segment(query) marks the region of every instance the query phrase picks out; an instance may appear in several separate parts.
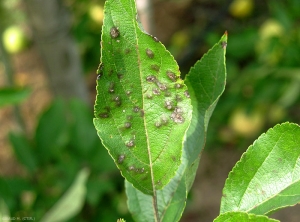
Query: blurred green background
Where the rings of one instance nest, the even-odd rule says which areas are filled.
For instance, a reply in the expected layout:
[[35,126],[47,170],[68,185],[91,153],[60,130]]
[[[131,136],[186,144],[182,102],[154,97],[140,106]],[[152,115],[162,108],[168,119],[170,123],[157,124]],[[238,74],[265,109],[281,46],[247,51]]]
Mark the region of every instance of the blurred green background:
[[[92,124],[96,74],[100,56],[100,40],[104,0],[67,0],[61,1],[53,0],[54,7],[43,7],[43,1],[33,0],[0,0],[0,31],[1,37],[0,60],[0,221],[2,216],[19,217],[34,217],[38,222],[42,218],[46,221],[114,221],[122,217],[128,221],[132,221],[126,205],[126,198],[123,179],[100,141]],[[181,221],[210,221],[218,215],[219,204],[223,185],[228,173],[245,149],[262,133],[275,124],[288,121],[300,124],[300,0],[269,1],[251,0],[143,0],[151,5],[150,10],[140,10],[141,20],[147,30],[165,44],[179,63],[183,76],[196,61],[215,44],[227,29],[228,34],[227,59],[227,85],[210,122],[205,152],[200,165],[200,170],[189,198],[187,209]],[[275,216],[279,219],[290,221],[300,221],[300,214],[283,213]],[[63,76],[57,71],[57,67],[64,71],[66,66],[69,73]],[[78,72],[74,74],[74,66]]]

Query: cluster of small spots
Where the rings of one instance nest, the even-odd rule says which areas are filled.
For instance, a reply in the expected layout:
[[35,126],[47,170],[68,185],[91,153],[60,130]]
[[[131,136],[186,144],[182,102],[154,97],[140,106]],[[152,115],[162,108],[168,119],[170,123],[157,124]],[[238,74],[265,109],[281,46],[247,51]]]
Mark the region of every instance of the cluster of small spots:
[[102,73],[103,69],[103,65],[101,62],[98,67],[96,72],[98,75]]
[[153,88],[153,90],[152,90],[154,95],[160,95],[160,90],[157,88]]
[[97,74],[97,80],[99,80],[101,78],[103,70],[103,65],[104,64],[100,63],[96,72]]
[[123,78],[123,74],[119,73],[117,75],[118,79],[122,79]]
[[154,36],[150,36],[155,40],[153,41],[159,42],[159,39],[156,37]]
[[177,78],[179,78],[175,75],[176,74],[168,70],[166,73],[168,77],[171,81],[176,82]]
[[159,179],[156,183],[157,186],[160,186],[161,185],[161,181]]
[[165,84],[158,82],[156,82],[156,83],[160,90],[164,91],[168,88],[167,87]]
[[143,109],[140,110],[141,117],[144,117],[145,114]]
[[112,38],[117,38],[118,37],[120,33],[117,27],[113,26],[115,27],[112,27],[110,30],[110,34]]
[[178,102],[182,101],[182,97],[180,95],[176,95],[175,100],[176,98],[177,103]]
[[171,95],[172,94],[168,91],[165,92],[165,97],[170,97]]
[[115,96],[114,96],[113,100],[117,102],[117,101],[121,101],[121,97],[117,95]]
[[183,116],[182,117],[183,112],[181,108],[177,107],[176,106],[174,112],[170,115],[172,116],[170,116],[172,120],[176,123],[183,123],[185,120]]
[[108,118],[109,117],[110,107],[107,106],[103,109],[105,109],[105,112],[100,113],[97,115],[101,118]]
[[115,91],[114,86],[116,85],[114,83],[110,83],[108,91],[110,93],[114,93]]
[[119,155],[118,159],[118,163],[121,164],[122,164],[125,158],[125,155],[121,154],[123,155]]
[[143,173],[144,172],[144,168],[139,168],[141,169],[138,168],[134,171],[137,173]]
[[162,122],[159,121],[155,122],[154,126],[155,124],[155,127],[160,128],[162,124],[160,123]]
[[100,113],[97,115],[101,118],[108,118],[109,117],[109,113],[105,112],[101,113]]
[[156,81],[156,77],[152,75],[150,75],[146,77],[146,80],[149,82],[155,82]]
[[165,109],[166,107],[169,111],[170,110],[174,109],[174,105],[172,101],[166,100],[165,103]]
[[135,146],[134,140],[132,139],[128,141],[128,143],[127,141],[125,145],[130,148],[134,146]]
[[190,98],[190,95],[188,91],[186,91],[188,90],[184,91],[184,95],[188,98]]
[[221,43],[221,47],[225,50],[227,46],[227,42],[223,41]]
[[167,125],[168,123],[168,119],[164,116],[162,116],[159,121],[156,121],[154,125],[155,125],[155,127],[159,128],[164,125]]
[[159,68],[160,69],[158,65],[151,65],[151,67],[150,68],[155,71],[158,72],[159,72]]
[[173,86],[176,88],[178,88],[178,89],[183,87],[183,85],[179,83],[177,83]]
[[154,54],[153,51],[148,48],[146,50],[146,54],[149,58],[153,59],[154,58]]
[[133,107],[133,112],[137,113],[138,111],[139,113],[140,109],[138,106],[134,106],[136,107]]
[[168,123],[168,118],[164,116],[161,117],[161,122],[163,125],[167,125]]
[[151,94],[147,94],[146,97],[148,99],[152,99],[153,97]]
[[129,122],[125,122],[124,125],[125,128],[130,128],[131,127],[131,123]]

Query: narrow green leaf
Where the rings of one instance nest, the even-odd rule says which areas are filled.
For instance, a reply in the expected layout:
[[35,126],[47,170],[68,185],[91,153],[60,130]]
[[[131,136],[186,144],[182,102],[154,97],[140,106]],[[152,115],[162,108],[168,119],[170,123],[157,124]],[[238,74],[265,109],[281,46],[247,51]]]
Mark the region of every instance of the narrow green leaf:
[[[203,147],[204,147],[208,121],[219,98],[223,92],[225,87],[226,72],[225,65],[225,47],[227,40],[226,33],[215,46],[198,62],[195,65],[187,76],[186,79],[188,85],[193,107],[193,115],[191,124],[187,132],[187,137],[184,146],[182,158],[182,162],[175,176],[168,185],[161,190],[157,191],[158,207],[159,215],[162,221],[179,221],[183,212],[188,192],[194,180],[200,158],[200,153]],[[144,194],[135,189],[126,182],[126,189],[129,209],[137,221],[152,221],[155,213],[152,206],[151,197]]]
[[276,126],[260,136],[248,149],[242,156],[241,159],[235,166],[229,175],[224,187],[220,213],[231,211],[243,211],[260,215],[268,214],[280,208],[294,205],[300,202],[300,126],[290,123],[285,123]]
[[86,194],[86,182],[88,178],[89,172],[89,170],[84,168],[78,174],[74,182],[64,195],[61,198],[45,215],[41,220],[42,222],[65,221],[76,215],[81,209],[84,203]]
[[220,40],[208,53],[204,55],[202,59],[196,63],[194,67],[192,67],[186,78],[185,82],[190,90],[189,90],[192,101],[193,109],[193,116],[191,125],[187,133],[187,138],[185,142],[185,148],[187,152],[187,156],[189,163],[193,163],[198,157],[205,144],[207,128],[209,120],[217,103],[225,88],[226,74],[225,57],[227,42],[227,33],[225,33]]
[[27,88],[19,89],[21,88],[1,88],[0,91],[0,107],[2,107],[8,105],[12,105],[17,104],[21,102],[27,98],[30,94],[30,90]]
[[184,135],[190,123],[192,111],[191,102],[187,96],[187,89],[180,77],[179,68],[174,59],[161,43],[154,37],[143,32],[136,20],[137,14],[134,0],[108,0],[105,4],[105,15],[102,30],[102,49],[101,64],[98,69],[97,94],[95,105],[95,115],[94,124],[98,134],[107,149],[124,177],[138,189],[147,194],[152,194],[166,185],[174,175],[180,164]]
[[36,169],[37,165],[37,161],[33,152],[32,146],[30,145],[28,141],[24,136],[11,133],[9,136],[9,138],[14,150],[14,152],[19,161],[30,171],[28,172],[32,172]]
[[0,222],[8,221],[10,217],[10,213],[8,207],[3,199],[0,196]]
[[279,222],[278,220],[272,219],[265,216],[258,215],[245,213],[246,212],[228,212],[218,216],[214,221],[215,222],[254,222]]

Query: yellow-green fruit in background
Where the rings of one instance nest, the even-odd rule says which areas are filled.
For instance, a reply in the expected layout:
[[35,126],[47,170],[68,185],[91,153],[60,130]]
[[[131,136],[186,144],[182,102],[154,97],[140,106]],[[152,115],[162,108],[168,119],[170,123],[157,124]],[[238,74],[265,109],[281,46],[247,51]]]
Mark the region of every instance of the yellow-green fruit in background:
[[15,26],[11,26],[4,30],[2,37],[3,44],[7,52],[13,54],[18,53],[24,50],[28,45],[29,40],[28,39],[21,27],[14,25]]
[[267,64],[272,65],[277,64],[281,57],[282,52],[282,48],[275,47],[270,45],[271,39],[275,37],[280,38],[284,37],[284,28],[277,20],[273,19],[267,19],[261,26],[259,30],[259,37],[255,47],[256,51],[259,56],[260,60],[261,60]]
[[102,25],[104,15],[103,11],[103,7],[100,5],[92,4],[94,5],[91,5],[88,12],[91,19],[98,24],[101,24]]
[[252,12],[254,7],[254,3],[253,0],[235,0],[230,4],[229,9],[229,11],[231,15],[237,18],[244,18],[250,15],[251,15]]
[[272,37],[281,37],[284,33],[284,28],[277,20],[273,19],[268,19],[262,24],[259,30],[259,35],[261,39],[268,39]]
[[249,112],[244,108],[237,108],[233,113],[230,119],[229,125],[232,130],[238,134],[245,137],[251,137],[257,135],[262,130],[264,123],[264,117],[262,112],[258,109]]

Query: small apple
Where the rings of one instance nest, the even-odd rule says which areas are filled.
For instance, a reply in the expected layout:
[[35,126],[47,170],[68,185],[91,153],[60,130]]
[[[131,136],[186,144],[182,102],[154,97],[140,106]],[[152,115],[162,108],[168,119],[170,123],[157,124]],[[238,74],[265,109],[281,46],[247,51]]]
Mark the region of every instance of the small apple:
[[229,9],[229,11],[231,15],[237,18],[244,18],[250,15],[251,15],[252,11],[253,11],[253,7],[254,5],[253,0],[235,0],[230,4]]
[[238,134],[245,137],[250,137],[254,136],[259,133],[262,129],[264,124],[264,117],[262,112],[258,109],[249,112],[244,108],[237,108],[233,113],[230,119],[229,125],[232,130]]
[[96,23],[102,25],[103,21],[104,13],[103,15],[104,11],[103,13],[103,7],[100,5],[93,4],[89,7],[89,11],[88,12],[91,19]]
[[273,65],[277,64],[280,60],[282,55],[282,47],[280,47],[280,45],[273,46],[271,43],[271,39],[274,38],[283,38],[284,36],[284,28],[277,20],[273,19],[267,19],[261,26],[259,30],[259,36],[255,49],[260,59],[261,60],[265,63],[270,64],[268,65]]
[[28,43],[29,41],[22,28],[18,26],[14,25],[5,29],[3,33],[2,38],[3,44],[8,53],[14,54],[23,51],[28,45]]

